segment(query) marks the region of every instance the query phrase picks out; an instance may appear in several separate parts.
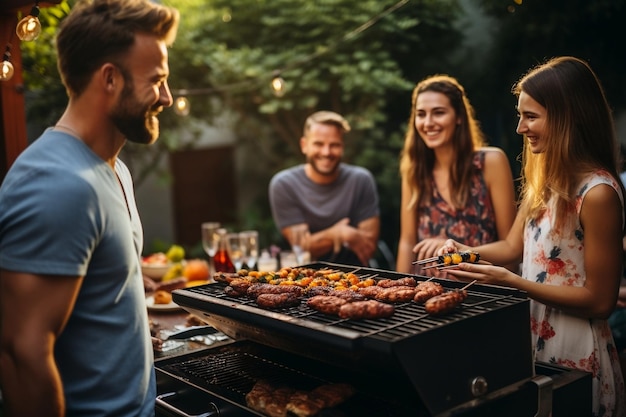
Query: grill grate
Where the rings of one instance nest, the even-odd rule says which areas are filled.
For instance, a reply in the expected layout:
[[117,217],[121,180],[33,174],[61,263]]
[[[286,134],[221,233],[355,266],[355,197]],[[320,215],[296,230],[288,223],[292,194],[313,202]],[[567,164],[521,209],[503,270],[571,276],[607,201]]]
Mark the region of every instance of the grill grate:
[[[309,322],[340,329],[344,329],[389,342],[450,323],[454,322],[519,303],[520,301],[519,295],[503,295],[472,290],[468,292],[468,297],[459,308],[450,314],[444,316],[434,317],[425,312],[423,305],[411,302],[395,304],[396,311],[394,315],[388,318],[369,320],[349,320],[327,315],[316,311],[307,306],[304,302],[297,306],[272,311],[295,318],[304,319]],[[258,307],[254,300],[244,296],[240,297],[227,296],[224,291],[226,283],[216,283],[208,285],[192,287],[185,291],[204,296],[216,298],[226,302],[230,302],[253,307]],[[450,282],[443,285],[449,286],[455,282]]]
[[231,345],[207,350],[196,356],[183,360],[161,361],[155,365],[159,369],[191,383],[205,390],[222,396],[243,406],[245,405],[245,396],[258,380],[264,380],[276,386],[288,386],[296,389],[309,390],[321,385],[333,382],[351,382],[359,390],[355,396],[333,410],[325,410],[323,415],[334,416],[356,415],[363,416],[387,416],[391,417],[411,415],[418,416],[426,415],[419,406],[403,399],[402,405],[391,396],[380,397],[382,390],[377,388],[378,393],[371,392],[371,387],[359,385],[359,381],[347,381],[353,375],[325,364],[321,369],[319,364],[303,360],[286,353],[248,342],[238,342]]

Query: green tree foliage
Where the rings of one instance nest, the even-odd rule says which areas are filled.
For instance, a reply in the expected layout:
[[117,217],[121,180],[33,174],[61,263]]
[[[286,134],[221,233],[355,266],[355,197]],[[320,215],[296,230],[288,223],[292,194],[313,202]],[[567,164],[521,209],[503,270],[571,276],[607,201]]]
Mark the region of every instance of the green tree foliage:
[[[408,1],[387,15],[385,10],[398,5],[397,1],[357,0],[291,1],[213,0],[188,2],[182,10],[184,16],[193,16],[192,25],[181,32],[171,53],[172,89],[186,89],[192,106],[192,117],[209,120],[227,108],[236,118],[238,146],[245,147],[247,157],[242,162],[241,181],[253,182],[258,193],[247,207],[242,207],[242,221],[268,219],[273,230],[267,197],[267,185],[272,175],[279,170],[303,161],[298,144],[305,118],[315,110],[328,109],[343,113],[350,121],[354,130],[347,137],[346,161],[368,167],[375,174],[381,198],[382,236],[392,246],[397,242],[400,192],[398,160],[410,107],[410,92],[418,78],[440,68],[447,58],[446,48],[461,36],[451,25],[459,11],[457,1]],[[277,73],[286,81],[286,93],[279,98],[269,88],[270,81]]]

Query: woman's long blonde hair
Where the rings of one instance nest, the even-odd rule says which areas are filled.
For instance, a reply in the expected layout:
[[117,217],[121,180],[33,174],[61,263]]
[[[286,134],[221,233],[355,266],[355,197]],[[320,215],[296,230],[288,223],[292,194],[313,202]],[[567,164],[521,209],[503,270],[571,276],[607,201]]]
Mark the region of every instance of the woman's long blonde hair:
[[526,93],[546,109],[546,125],[543,137],[545,144],[544,152],[534,155],[525,140],[522,159],[523,171],[520,210],[528,220],[538,218],[552,197],[556,197],[556,227],[561,226],[574,207],[577,188],[585,174],[601,169],[606,170],[614,177],[624,193],[624,188],[618,175],[619,151],[612,115],[602,87],[593,70],[582,60],[572,57],[558,57],[534,68],[520,79],[513,87],[513,92],[518,98],[521,92]]
[[428,148],[420,137],[415,125],[417,99],[420,93],[430,91],[440,93],[447,97],[460,122],[456,127],[452,141],[454,154],[453,156],[456,163],[452,165],[450,173],[450,185],[453,205],[463,208],[469,195],[471,173],[473,169],[474,152],[485,144],[484,135],[475,117],[474,110],[465,93],[464,89],[456,79],[447,75],[435,75],[426,78],[417,84],[412,95],[412,106],[400,162],[400,172],[402,179],[408,183],[411,191],[411,197],[407,209],[413,209],[429,202],[433,191],[433,171],[435,160],[434,150]]

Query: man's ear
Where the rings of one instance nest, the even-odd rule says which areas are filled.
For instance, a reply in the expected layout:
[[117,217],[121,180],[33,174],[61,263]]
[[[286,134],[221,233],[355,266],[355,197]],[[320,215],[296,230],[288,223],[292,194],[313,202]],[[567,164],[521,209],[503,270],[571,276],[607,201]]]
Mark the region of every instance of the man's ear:
[[302,153],[305,154],[305,151],[307,140],[305,136],[302,136],[300,139],[300,148]]
[[112,93],[115,91],[118,80],[120,74],[118,68],[114,65],[110,63],[105,63],[100,70],[100,75],[102,84],[108,93]]

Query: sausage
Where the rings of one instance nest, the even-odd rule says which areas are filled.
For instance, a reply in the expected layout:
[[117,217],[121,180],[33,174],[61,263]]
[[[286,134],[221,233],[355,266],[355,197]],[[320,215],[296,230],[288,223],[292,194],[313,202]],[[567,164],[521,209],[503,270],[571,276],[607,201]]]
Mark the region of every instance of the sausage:
[[377,285],[373,285],[367,287],[359,288],[358,293],[370,299],[374,299],[378,293],[384,291],[384,288]]
[[369,300],[365,301],[359,301],[345,304],[340,307],[338,315],[342,318],[353,319],[372,319],[388,317],[394,314],[395,310],[394,305],[387,304],[374,300]]
[[307,300],[307,305],[313,309],[322,313],[332,315],[337,315],[342,305],[343,305],[349,302],[344,299],[338,297],[326,295],[317,295]]
[[424,282],[420,282],[415,288],[416,292],[413,301],[420,303],[422,303],[429,299],[438,295],[442,294],[444,291],[443,287],[438,283],[430,281],[426,281]]
[[350,302],[358,301],[362,301],[367,300],[365,296],[356,291],[348,290],[332,290],[328,295],[340,298]]
[[424,304],[426,312],[432,315],[440,315],[448,313],[461,304],[467,297],[467,290],[452,290],[428,299]]
[[292,292],[286,292],[284,293],[273,294],[269,293],[261,294],[256,298],[256,302],[260,307],[270,309],[275,309],[289,307],[293,307],[299,305],[300,301],[299,296]]
[[384,288],[400,286],[407,286],[414,287],[418,284],[415,279],[411,277],[405,277],[398,279],[384,279],[377,281],[377,285]]
[[256,299],[259,295],[264,294],[272,294],[293,293],[297,295],[295,296],[299,296],[303,293],[301,287],[290,285],[276,285],[264,283],[255,283],[248,287],[246,292],[249,297]]
[[398,287],[391,287],[385,288],[375,296],[375,299],[379,301],[394,303],[398,303],[407,302],[413,300],[416,293],[415,288],[406,286],[400,286]]

